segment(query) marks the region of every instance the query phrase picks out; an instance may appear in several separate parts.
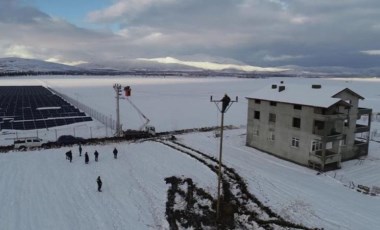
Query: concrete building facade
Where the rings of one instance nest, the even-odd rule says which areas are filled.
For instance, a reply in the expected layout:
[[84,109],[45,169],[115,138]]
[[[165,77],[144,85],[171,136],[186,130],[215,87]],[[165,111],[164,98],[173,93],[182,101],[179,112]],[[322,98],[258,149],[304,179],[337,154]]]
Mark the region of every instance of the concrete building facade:
[[[319,85],[306,86],[302,85],[272,85],[262,89],[247,97],[248,101],[247,132],[246,145],[269,153],[284,159],[324,171],[333,168],[340,168],[340,162],[369,154],[368,153],[370,125],[372,110],[359,107],[359,100],[365,99],[361,96],[348,88],[327,87]],[[369,116],[367,124],[360,124],[356,121],[363,115]],[[358,134],[367,133],[364,140],[358,138]]]

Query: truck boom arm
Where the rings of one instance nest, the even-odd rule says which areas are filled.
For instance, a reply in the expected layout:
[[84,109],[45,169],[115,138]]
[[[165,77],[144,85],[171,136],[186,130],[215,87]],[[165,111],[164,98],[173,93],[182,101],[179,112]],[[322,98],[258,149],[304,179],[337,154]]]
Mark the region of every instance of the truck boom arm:
[[139,130],[143,130],[147,125],[150,121],[142,112],[127,96],[126,99],[138,113],[139,115],[145,119],[145,123],[140,126]]

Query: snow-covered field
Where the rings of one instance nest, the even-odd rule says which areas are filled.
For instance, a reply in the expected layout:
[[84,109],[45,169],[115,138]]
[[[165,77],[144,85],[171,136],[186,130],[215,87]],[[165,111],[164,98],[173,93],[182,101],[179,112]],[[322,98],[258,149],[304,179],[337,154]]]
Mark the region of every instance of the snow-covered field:
[[[84,151],[89,151],[91,159],[96,148],[100,153],[100,161],[85,165],[83,157],[78,156],[77,147],[73,147],[74,157],[73,163],[66,162],[64,155],[68,148],[56,149],[28,152],[11,152],[0,155],[0,229],[167,229],[168,225],[165,218],[165,205],[168,186],[164,181],[164,177],[177,176],[191,177],[198,186],[215,195],[216,191],[216,175],[203,165],[188,156],[155,142],[132,143],[125,142],[114,145],[84,146]],[[380,143],[371,142],[369,156],[361,161],[355,160],[343,163],[341,170],[319,175],[314,171],[276,158],[244,146],[246,129],[242,128],[226,132],[224,150],[224,163],[233,168],[246,180],[252,193],[286,219],[312,227],[323,227],[327,229],[378,229],[380,225],[380,196],[368,196],[344,186],[348,181],[369,186],[380,186]],[[318,79],[288,78],[250,79],[224,78],[158,78],[114,77],[110,76],[90,77],[45,76],[47,77],[10,78],[0,79],[0,85],[44,85],[66,94],[99,111],[115,118],[115,93],[111,85],[118,83],[124,86],[128,85],[132,87],[132,100],[151,121],[158,131],[219,125],[220,118],[214,103],[210,103],[210,95],[220,99],[226,92],[231,97],[239,96],[239,102],[232,105],[225,118],[225,123],[243,127],[246,123],[247,105],[245,97],[264,86],[282,81],[294,84],[305,84],[306,88],[313,84],[323,84],[346,86],[363,96],[365,100],[361,102],[361,107],[372,107],[374,112],[380,112],[380,79]],[[214,138],[212,133],[194,133],[177,137],[179,141],[211,155],[217,155],[219,139]],[[121,101],[121,115],[124,128],[136,128],[143,124],[136,112],[126,101]],[[91,135],[102,136],[112,131],[105,130],[97,121],[90,124],[80,124],[99,128],[99,134],[94,127]],[[99,174],[103,178],[104,186],[102,194],[96,191],[96,178]],[[115,145],[120,151],[119,159],[113,159],[111,151]],[[79,131],[77,127],[77,134],[86,137],[90,137],[89,132]],[[379,127],[378,122],[373,122],[373,129]],[[75,127],[66,127],[68,131]],[[3,140],[9,135],[2,135]],[[56,137],[45,137],[54,140]]]

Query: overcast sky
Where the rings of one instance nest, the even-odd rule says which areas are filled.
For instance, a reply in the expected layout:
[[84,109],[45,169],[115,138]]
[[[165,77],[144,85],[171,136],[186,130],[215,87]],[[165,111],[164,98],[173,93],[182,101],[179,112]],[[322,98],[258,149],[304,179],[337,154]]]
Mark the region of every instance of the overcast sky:
[[178,57],[189,60],[207,56],[233,59],[246,64],[265,67],[290,65],[311,66],[334,66],[367,67],[380,66],[380,0],[86,0],[67,0],[63,1],[41,0],[0,0],[0,57],[16,56],[69,63],[94,62],[141,58]]

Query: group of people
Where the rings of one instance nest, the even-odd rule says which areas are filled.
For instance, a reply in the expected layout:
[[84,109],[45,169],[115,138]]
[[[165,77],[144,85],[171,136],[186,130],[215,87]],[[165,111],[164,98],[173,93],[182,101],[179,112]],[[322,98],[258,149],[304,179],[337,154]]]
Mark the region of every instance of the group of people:
[[[98,186],[98,192],[101,192],[102,185],[102,181],[99,175],[96,181]],[[64,154],[66,154],[66,160],[70,160],[68,161],[72,162],[72,151],[70,150]],[[87,152],[86,151],[84,155],[85,159],[85,164],[89,164],[89,157]],[[113,151],[114,159],[117,159],[118,151],[115,146]],[[94,153],[95,159],[95,161],[98,162],[99,153],[96,149]],[[83,146],[79,145],[79,155],[81,158],[82,154],[82,147]]]
[[[72,162],[72,152],[70,149],[69,151],[65,153],[66,157],[66,159]],[[85,164],[88,164],[89,162],[89,156],[87,152],[86,151],[84,155],[85,159]],[[94,153],[95,161],[98,162],[99,157],[99,153],[96,149]],[[114,159],[117,159],[118,151],[115,146],[113,151]],[[81,158],[82,154],[82,147],[83,146],[79,145],[79,155]]]

